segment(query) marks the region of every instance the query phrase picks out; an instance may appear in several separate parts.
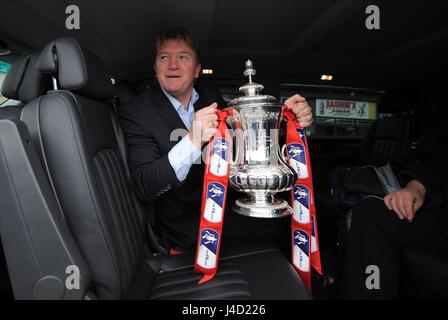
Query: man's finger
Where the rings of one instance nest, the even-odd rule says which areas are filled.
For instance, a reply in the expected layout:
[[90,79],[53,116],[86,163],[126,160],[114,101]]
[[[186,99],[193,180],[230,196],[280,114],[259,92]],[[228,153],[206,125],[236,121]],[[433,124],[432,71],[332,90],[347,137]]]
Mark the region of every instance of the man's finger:
[[404,209],[406,213],[407,219],[410,221],[412,221],[413,215],[414,215],[413,202],[409,201],[404,201]]
[[311,127],[312,121],[308,122],[304,122],[300,121],[299,123],[300,127],[305,128],[309,127],[310,125]]
[[301,110],[305,108],[309,107],[309,104],[308,104],[305,99],[304,101],[297,101],[291,102],[289,103],[290,107],[291,108],[299,110]]
[[403,198],[399,198],[398,200],[397,198],[397,206],[401,213],[405,219],[409,220],[410,216],[408,210],[407,212],[405,203],[406,202]]
[[204,132],[203,136],[205,141],[207,141],[217,133],[217,128],[212,127],[212,128],[209,127],[204,130]]
[[209,106],[205,107],[200,110],[196,112],[196,115],[203,115],[212,113],[216,113],[217,105],[218,104],[214,103]]
[[211,118],[212,115],[203,115],[196,119],[194,119],[193,124],[196,125],[202,126],[203,125],[210,121],[214,121]]
[[406,212],[405,203],[406,202],[403,197],[402,195],[401,197],[397,199],[396,204],[397,202],[397,206],[401,213],[403,217],[409,220],[410,215],[409,217],[407,210]]
[[290,108],[294,106],[294,104],[306,101],[307,100],[303,97],[297,94],[289,98],[285,101],[285,105]]
[[306,100],[305,98],[298,94],[296,94],[294,95],[288,99],[287,100],[287,101],[290,100],[293,102],[301,102]]
[[310,122],[312,119],[312,115],[307,115],[305,116],[297,116],[296,118],[301,122]]
[[396,204],[396,197],[392,197],[391,200],[390,205],[391,203],[392,210],[397,214],[400,219],[404,219],[404,217],[398,208]]
[[204,108],[199,111],[198,110],[198,114],[200,112],[205,114],[212,113],[216,113],[217,105],[217,103],[214,103],[209,106]]
[[303,116],[312,114],[312,111],[310,107],[308,106],[304,106],[306,107],[298,107],[297,112],[297,113],[299,116]]
[[218,120],[218,118],[216,114],[209,114],[207,115],[203,115],[200,119],[196,120],[203,126],[208,126],[210,122],[213,122]]
[[213,114],[208,114],[202,118],[205,119],[209,121],[214,121],[218,120],[218,117],[216,113],[211,113]]
[[384,198],[384,202],[386,206],[389,210],[392,210],[391,203],[390,205],[391,200],[391,196],[389,195],[388,195]]

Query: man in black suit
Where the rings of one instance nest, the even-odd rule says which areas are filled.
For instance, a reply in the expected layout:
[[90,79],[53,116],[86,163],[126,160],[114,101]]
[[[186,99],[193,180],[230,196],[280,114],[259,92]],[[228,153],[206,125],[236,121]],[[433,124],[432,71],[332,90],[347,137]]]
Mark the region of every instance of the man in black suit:
[[[119,116],[128,146],[128,159],[131,178],[138,196],[142,200],[155,203],[156,214],[156,228],[165,247],[169,249],[183,250],[193,247],[196,241],[199,224],[204,166],[201,160],[201,149],[217,131],[218,119],[215,109],[226,106],[218,91],[210,87],[194,85],[201,69],[198,43],[188,31],[182,28],[168,28],[160,32],[155,42],[154,67],[159,86],[152,87],[120,107]],[[309,126],[312,121],[311,109],[304,98],[296,95],[287,100],[286,105],[292,109],[303,127]],[[228,222],[226,218],[224,227]]]
[[[342,290],[342,297],[348,299],[398,299],[400,278],[400,251],[403,246],[409,246],[420,249],[448,254],[448,211],[447,207],[448,199],[448,170],[446,166],[448,159],[448,150],[438,153],[424,162],[400,173],[400,177],[405,187],[389,194],[383,199],[375,197],[368,197],[361,201],[353,210],[352,220],[349,233]],[[434,195],[439,193],[443,195],[443,203],[437,206],[433,205],[426,205],[428,200]],[[379,272],[376,278],[367,279],[374,272]]]

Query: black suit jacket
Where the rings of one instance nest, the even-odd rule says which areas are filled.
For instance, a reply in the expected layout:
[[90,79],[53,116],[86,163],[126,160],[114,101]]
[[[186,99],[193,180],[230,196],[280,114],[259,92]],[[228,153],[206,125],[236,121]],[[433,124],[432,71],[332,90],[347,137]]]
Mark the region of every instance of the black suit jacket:
[[[188,248],[194,245],[196,240],[200,218],[200,211],[204,168],[203,164],[193,164],[184,182],[180,184],[168,159],[168,153],[182,137],[175,141],[170,141],[170,136],[174,129],[184,128],[184,136],[187,130],[178,114],[158,85],[148,89],[119,108],[119,117],[127,144],[129,169],[134,188],[139,198],[144,201],[154,202],[156,211],[156,228],[163,243],[168,248]],[[219,93],[214,87],[204,84],[199,84],[194,86],[199,95],[199,99],[194,105],[195,111],[207,106],[216,101],[220,107],[224,107],[225,103]]]

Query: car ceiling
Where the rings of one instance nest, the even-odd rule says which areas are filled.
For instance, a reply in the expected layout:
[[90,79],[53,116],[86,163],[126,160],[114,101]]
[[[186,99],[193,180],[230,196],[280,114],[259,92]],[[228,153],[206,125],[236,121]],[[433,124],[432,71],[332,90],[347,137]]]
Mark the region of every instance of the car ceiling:
[[[41,47],[53,38],[64,34],[72,36],[99,56],[112,72],[135,83],[155,77],[152,68],[152,43],[158,31],[165,26],[184,26],[195,34],[201,44],[202,66],[214,68],[214,74],[209,78],[214,81],[241,81],[244,62],[249,58],[253,60],[258,76],[265,81],[281,83],[321,84],[320,74],[331,74],[335,77],[331,84],[372,88],[382,88],[408,86],[417,83],[442,81],[448,68],[447,57],[448,51],[448,13],[446,1],[404,1],[312,0],[224,0],[104,1],[15,1],[0,1],[0,39],[5,40],[13,50],[18,51]],[[66,7],[72,3],[80,7],[80,30],[69,30],[65,29]],[[366,7],[372,3],[380,8],[380,30],[369,30],[365,27]]]

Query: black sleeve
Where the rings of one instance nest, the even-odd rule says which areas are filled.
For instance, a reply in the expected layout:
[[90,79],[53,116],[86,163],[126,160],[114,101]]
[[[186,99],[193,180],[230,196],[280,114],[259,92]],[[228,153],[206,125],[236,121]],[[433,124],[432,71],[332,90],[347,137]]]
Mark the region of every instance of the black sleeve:
[[402,182],[406,184],[411,180],[415,179],[422,183],[426,189],[427,195],[432,195],[442,191],[444,186],[447,182],[448,176],[448,170],[447,166],[448,158],[448,150],[440,151],[420,164],[414,166],[400,173],[399,177]]
[[137,195],[141,200],[148,201],[154,201],[164,192],[181,185],[170,163],[167,155],[161,155],[156,141],[153,136],[140,121],[138,114],[133,110],[132,105],[124,105],[119,108],[119,118],[124,134],[127,146],[128,162],[132,182]]

